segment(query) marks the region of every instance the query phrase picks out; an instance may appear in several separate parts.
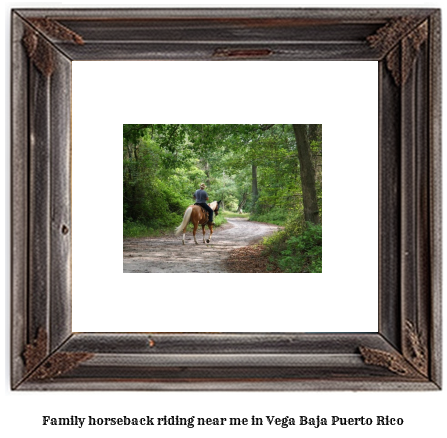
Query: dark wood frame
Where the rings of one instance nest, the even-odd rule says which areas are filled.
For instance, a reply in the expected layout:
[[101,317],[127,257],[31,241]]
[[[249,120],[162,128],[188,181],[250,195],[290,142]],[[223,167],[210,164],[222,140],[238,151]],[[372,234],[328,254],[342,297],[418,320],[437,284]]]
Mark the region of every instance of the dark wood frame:
[[[430,9],[190,9],[86,10],[13,10],[12,15],[12,356],[11,388],[24,390],[97,389],[156,390],[425,390],[441,388],[441,63],[440,10]],[[113,60],[144,59],[179,59],[227,61],[241,59],[249,61],[302,60],[378,60],[379,90],[379,254],[379,333],[181,333],[71,333],[71,60]]]

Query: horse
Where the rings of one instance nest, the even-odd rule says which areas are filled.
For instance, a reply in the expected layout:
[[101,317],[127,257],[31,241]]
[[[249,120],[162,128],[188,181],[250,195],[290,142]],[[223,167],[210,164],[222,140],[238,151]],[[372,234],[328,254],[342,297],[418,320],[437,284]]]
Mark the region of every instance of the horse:
[[[192,222],[194,226],[193,233],[195,243],[198,244],[196,237],[196,232],[199,224],[202,225],[203,237],[203,243],[210,243],[213,232],[213,226],[208,223],[208,214],[203,208],[198,205],[190,205],[186,210],[184,215],[183,220],[179,227],[177,227],[175,231],[175,235],[179,235],[183,229],[183,236],[182,243],[185,244],[185,238],[186,228],[189,222]],[[221,201],[214,201],[208,205],[211,207],[217,217]],[[210,230],[210,234],[209,239],[205,240],[205,227],[207,223]]]

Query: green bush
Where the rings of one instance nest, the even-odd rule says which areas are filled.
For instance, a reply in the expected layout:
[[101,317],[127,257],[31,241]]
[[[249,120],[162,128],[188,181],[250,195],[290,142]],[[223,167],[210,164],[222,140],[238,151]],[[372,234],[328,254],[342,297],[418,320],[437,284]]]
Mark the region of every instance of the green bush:
[[146,237],[152,235],[154,231],[153,229],[148,227],[138,222],[126,221],[123,224],[123,238],[129,238]]
[[[286,248],[285,242],[291,237],[300,235],[306,228],[306,223],[304,220],[304,216],[301,208],[289,213],[289,214],[285,221],[281,225],[285,225],[283,230],[276,233],[268,237],[264,238],[264,243],[269,253],[273,253],[279,256],[280,252]],[[252,216],[249,218],[252,219]]]
[[217,227],[225,223],[227,223],[225,216],[220,212],[219,213],[217,216],[214,213],[213,220],[215,227]]
[[271,263],[279,267],[283,272],[298,273],[322,273],[322,226],[313,224],[309,222],[305,223],[303,212],[299,209],[289,216],[286,221],[284,230],[276,233],[264,239],[264,247],[269,257]]
[[291,213],[287,209],[283,208],[275,207],[268,211],[269,212],[251,214],[249,220],[252,221],[264,222],[278,225],[283,226],[286,224],[288,216]]
[[277,261],[278,266],[285,272],[322,273],[322,226],[309,223],[307,223],[307,227],[299,236],[292,236],[285,241],[285,249],[281,251],[280,256]]

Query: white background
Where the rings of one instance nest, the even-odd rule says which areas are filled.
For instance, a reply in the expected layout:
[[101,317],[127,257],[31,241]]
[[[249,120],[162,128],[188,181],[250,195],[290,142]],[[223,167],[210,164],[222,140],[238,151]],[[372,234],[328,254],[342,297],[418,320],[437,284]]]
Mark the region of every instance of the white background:
[[[378,113],[377,62],[200,62],[100,62],[73,62],[73,171],[72,182],[73,204],[73,331],[276,332],[376,332],[378,327],[378,135]],[[323,194],[324,218],[323,273],[283,275],[267,274],[207,274],[206,279],[209,288],[197,287],[197,281],[205,274],[122,274],[122,123],[144,123],[148,121],[159,123],[323,123]],[[182,249],[188,253],[188,244]]]
[[[263,437],[280,435],[310,437],[375,437],[379,434],[384,437],[407,436],[445,436],[447,431],[445,420],[445,409],[447,402],[445,391],[431,392],[389,392],[330,392],[304,393],[300,392],[234,393],[202,392],[198,393],[178,392],[121,393],[107,392],[80,393],[74,392],[30,393],[13,392],[9,391],[9,350],[10,328],[9,305],[9,207],[1,219],[7,245],[2,255],[6,260],[1,265],[5,288],[4,307],[2,313],[4,333],[2,340],[2,376],[3,386],[0,410],[1,419],[0,426],[3,436],[22,436],[49,437],[72,436],[95,437],[100,433],[112,437],[125,435],[139,437],[156,436],[204,436],[226,437],[230,433],[234,436],[250,436]],[[266,427],[261,429],[247,428],[172,428],[149,430],[138,428],[79,429],[71,427],[41,427],[42,415],[63,416],[141,416],[145,415],[158,416],[166,415],[224,417],[243,417],[272,415],[283,416],[289,415],[328,416],[335,415],[348,417],[386,415],[404,418],[405,424],[401,427],[361,427],[293,428],[285,429]],[[4,100],[5,116],[1,120],[6,145],[9,145],[9,77],[6,69],[9,65],[9,11],[11,7],[54,7],[59,6],[72,7],[73,3],[16,3],[7,3],[3,15],[5,43],[2,66],[5,88]],[[341,4],[337,6],[402,6],[441,7],[441,3],[403,2],[395,1],[392,5],[383,1],[372,4],[359,2],[354,5]],[[5,146],[5,177],[1,182],[7,203],[9,192],[9,151]],[[245,1],[245,5],[258,6],[262,3]],[[317,6],[295,3],[282,6]],[[327,2],[318,6],[333,6],[338,4]],[[97,3],[77,6],[101,6]],[[218,3],[224,7],[232,4]],[[151,1],[145,1],[144,5],[150,5]],[[213,4],[209,0],[202,5]],[[183,5],[192,6],[186,1]]]

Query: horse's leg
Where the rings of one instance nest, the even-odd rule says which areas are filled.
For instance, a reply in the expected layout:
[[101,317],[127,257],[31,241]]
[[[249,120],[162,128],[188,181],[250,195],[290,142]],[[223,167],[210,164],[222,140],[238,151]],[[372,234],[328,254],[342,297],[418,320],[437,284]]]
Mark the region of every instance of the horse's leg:
[[185,244],[185,240],[186,226],[183,230],[183,237],[182,241],[183,245]]
[[213,227],[212,225],[208,225],[208,226],[210,230],[210,235],[208,241],[207,239],[207,243],[210,243],[212,234],[213,234]]
[[206,233],[205,228],[205,224],[202,224],[203,241],[203,243],[207,243],[205,241],[205,235]]
[[197,240],[196,239],[196,232],[198,227],[198,223],[194,222],[193,236],[194,238],[195,243],[198,244]]

